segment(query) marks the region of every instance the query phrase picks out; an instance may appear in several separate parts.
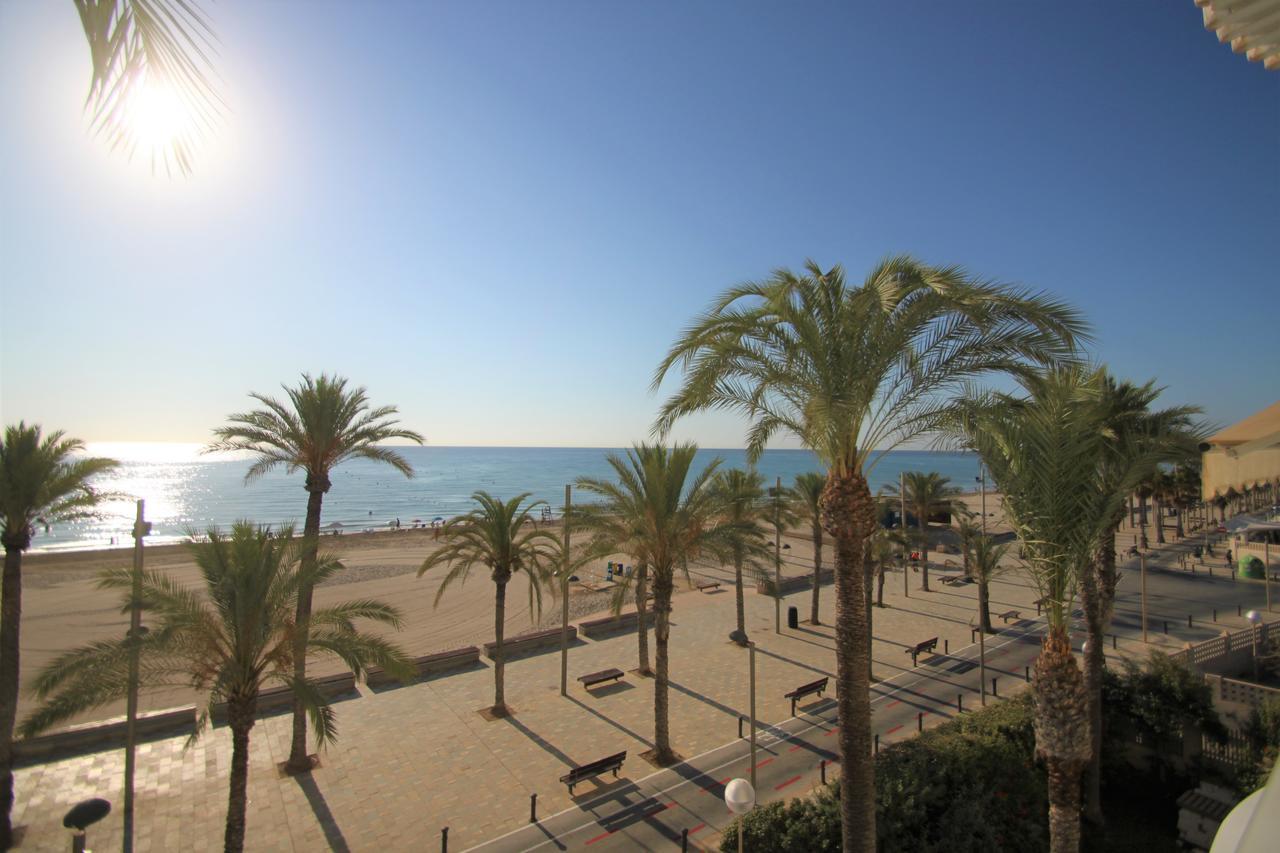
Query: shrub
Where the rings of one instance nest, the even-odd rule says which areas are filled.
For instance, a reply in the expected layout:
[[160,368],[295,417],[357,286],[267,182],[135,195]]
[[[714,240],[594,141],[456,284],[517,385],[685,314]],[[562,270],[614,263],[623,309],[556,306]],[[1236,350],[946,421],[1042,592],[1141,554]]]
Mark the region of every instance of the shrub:
[[[883,749],[876,760],[877,824],[884,851],[970,851],[1043,849],[1047,843],[1046,779],[1033,758],[1034,740],[1031,705],[1026,695],[950,721],[917,737]],[[752,851],[838,851],[841,846],[838,783],[816,791],[812,796],[757,808],[745,819],[745,846]],[[725,832],[721,850],[737,851],[737,823]]]

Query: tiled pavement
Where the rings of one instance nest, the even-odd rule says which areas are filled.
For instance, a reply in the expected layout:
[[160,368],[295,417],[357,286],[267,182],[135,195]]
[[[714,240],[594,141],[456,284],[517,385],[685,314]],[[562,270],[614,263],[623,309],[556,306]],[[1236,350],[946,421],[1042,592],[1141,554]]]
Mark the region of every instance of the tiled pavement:
[[[587,693],[574,680],[575,675],[608,667],[635,668],[637,636],[633,633],[594,642],[581,642],[571,650],[569,697],[559,697],[559,654],[551,651],[508,663],[506,694],[517,715],[507,720],[487,721],[476,711],[492,702],[492,670],[487,666],[337,703],[340,740],[322,752],[322,766],[306,777],[281,777],[276,768],[288,751],[288,717],[279,715],[261,721],[252,732],[247,845],[252,850],[377,850],[388,846],[436,849],[441,828],[448,825],[451,849],[463,849],[526,823],[531,793],[537,792],[540,813],[556,813],[572,803],[559,779],[570,763],[582,763],[625,749],[630,753],[623,777],[639,778],[652,772],[638,754],[652,746],[652,682],[629,673],[623,682]],[[670,714],[674,747],[685,756],[696,755],[736,737],[738,715],[747,713],[746,652],[726,641],[733,624],[732,590],[713,593],[684,592],[677,598],[673,617]],[[219,849],[225,813],[231,739],[221,727],[184,752],[181,736],[147,743],[140,748],[135,847],[140,851]],[[90,847],[104,850],[119,846],[122,752],[117,749],[18,770],[15,822],[28,828],[22,850],[63,850],[68,840],[60,818],[73,803],[90,796],[105,796],[118,808],[90,833]],[[874,657],[877,676],[885,678],[912,666],[902,647],[934,635],[956,647],[968,644],[975,592],[972,586],[918,592],[918,575],[911,575],[912,597],[904,600],[900,572],[886,582],[886,609],[876,609]],[[759,714],[763,721],[780,721],[791,713],[781,694],[801,683],[834,671],[832,632],[827,625],[773,633],[773,600],[748,592],[748,629],[758,644]],[[1015,608],[1034,616],[1036,593],[1013,575],[993,587],[992,612]],[[831,623],[830,586],[823,589],[823,622]],[[808,593],[796,593],[788,602],[807,614]],[[1155,643],[1177,648],[1181,639],[1156,634]],[[1138,653],[1142,644],[1122,641],[1118,654]],[[596,789],[589,783],[579,786],[577,798],[590,797]]]

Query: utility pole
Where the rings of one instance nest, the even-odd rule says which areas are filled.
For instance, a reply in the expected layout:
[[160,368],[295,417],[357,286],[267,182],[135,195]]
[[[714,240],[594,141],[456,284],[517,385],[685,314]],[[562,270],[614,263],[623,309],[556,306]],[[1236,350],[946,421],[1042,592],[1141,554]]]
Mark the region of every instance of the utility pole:
[[908,567],[907,550],[909,546],[905,492],[905,473],[900,471],[900,530],[902,537],[902,563],[904,582],[904,597],[909,598]]
[[[781,506],[782,496],[780,475],[776,478],[774,508],[775,547],[775,630],[777,634],[781,634],[781,612],[782,600],[780,543],[781,523]],[[753,739],[754,737],[754,723],[753,725]],[[754,774],[752,781],[754,787]]]
[[569,599],[570,531],[569,526],[571,498],[571,485],[566,483],[564,509],[562,520],[562,570],[561,586],[562,608],[561,645],[561,671],[560,694],[567,697],[568,641]]
[[749,705],[750,709],[750,761],[751,767],[750,774],[752,787],[756,787],[756,731],[757,727],[756,714],[756,645],[753,640],[748,643],[749,649],[749,673],[750,695]]
[[[1264,542],[1264,585],[1266,597],[1266,608],[1268,612],[1272,611],[1270,587],[1270,542],[1269,539]],[[1266,533],[1269,537],[1270,532]]]
[[140,657],[140,644],[145,631],[141,623],[141,604],[143,561],[143,540],[150,532],[152,525],[144,520],[145,500],[136,501],[136,518],[132,533],[134,540],[130,618],[130,626],[127,637],[129,648],[129,663],[126,720],[126,745],[124,773],[122,850],[126,853],[133,853],[134,804],[134,783],[136,767],[136,752]]
[[[985,707],[986,702],[985,637],[985,626],[983,622],[982,603],[982,596],[978,595],[978,625],[980,660],[980,691],[981,705]],[[986,533],[986,501],[985,478],[985,464],[980,462],[980,484],[981,534],[985,539]]]
[[1145,554],[1139,551],[1140,573],[1141,609],[1142,634],[1144,643],[1148,643],[1147,624],[1147,607],[1146,584],[1145,561]]

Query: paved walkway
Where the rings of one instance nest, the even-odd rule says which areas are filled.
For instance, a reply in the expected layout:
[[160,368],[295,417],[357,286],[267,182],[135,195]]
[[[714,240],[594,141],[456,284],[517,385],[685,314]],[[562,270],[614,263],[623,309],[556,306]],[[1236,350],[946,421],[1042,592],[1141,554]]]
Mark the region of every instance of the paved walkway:
[[[451,850],[468,848],[528,826],[530,795],[537,792],[539,815],[555,815],[568,809],[600,823],[576,802],[623,802],[617,797],[655,796],[643,786],[654,772],[638,754],[652,746],[652,682],[629,673],[622,683],[586,692],[572,680],[575,675],[613,666],[631,670],[636,663],[636,636],[628,634],[596,642],[581,642],[571,651],[569,697],[559,696],[559,656],[554,651],[511,662],[507,668],[507,697],[517,713],[510,719],[488,722],[477,711],[492,702],[492,671],[482,668],[340,702],[335,706],[341,740],[323,753],[323,766],[307,777],[282,778],[275,769],[288,752],[288,718],[267,717],[254,729],[250,765],[248,847],[257,850],[379,850],[388,846],[436,849],[442,828],[448,827]],[[733,625],[732,590],[685,593],[677,597],[672,628],[671,717],[673,745],[683,756],[700,756],[690,774],[736,754],[738,716],[747,716],[747,652],[726,640]],[[902,648],[934,635],[957,655],[968,644],[976,590],[970,585],[918,592],[919,574],[909,574],[910,598],[903,597],[901,572],[886,583],[886,608],[875,610],[874,670],[878,678],[902,687],[876,714],[887,738],[910,736],[917,710],[930,710],[927,722],[944,717],[956,691],[977,689],[938,673],[936,663],[913,670]],[[229,732],[219,727],[185,752],[182,737],[153,741],[139,749],[137,850],[214,850],[221,846],[230,754]],[[759,718],[776,723],[788,750],[807,737],[792,759],[808,761],[811,776],[825,747],[815,743],[817,728],[801,733],[788,727],[824,724],[821,716],[794,722],[784,692],[822,675],[835,675],[830,586],[823,588],[822,625],[775,633],[773,600],[748,593],[748,629],[758,645]],[[93,795],[119,803],[123,757],[117,749],[18,770],[15,822],[28,828],[23,850],[63,850],[68,842],[60,818],[71,804]],[[1154,568],[1148,576],[1149,620],[1171,621],[1169,635],[1153,626],[1152,645],[1171,648],[1246,624],[1234,615],[1236,601],[1260,602],[1261,586]],[[580,785],[575,803],[557,780],[567,767],[626,749],[630,753],[620,782]],[[1136,571],[1125,576],[1117,617],[1118,648],[1108,655],[1145,654],[1130,621],[1136,611]],[[992,612],[1014,609],[1034,619],[1036,592],[1013,574],[993,587]],[[91,846],[103,850],[119,845],[119,811],[90,833]],[[777,797],[804,790],[812,781],[780,759],[778,769],[803,777],[777,789]],[[708,805],[698,812],[708,834],[721,825],[713,797],[704,793]],[[1021,681],[1022,671],[1013,657],[1002,662],[1001,689]],[[909,693],[939,677],[946,691],[923,698]],[[808,592],[792,595],[788,602],[807,614]],[[626,842],[606,834],[594,847]],[[1209,622],[1208,611],[1219,608],[1220,625]],[[1197,614],[1190,629],[1185,614]]]

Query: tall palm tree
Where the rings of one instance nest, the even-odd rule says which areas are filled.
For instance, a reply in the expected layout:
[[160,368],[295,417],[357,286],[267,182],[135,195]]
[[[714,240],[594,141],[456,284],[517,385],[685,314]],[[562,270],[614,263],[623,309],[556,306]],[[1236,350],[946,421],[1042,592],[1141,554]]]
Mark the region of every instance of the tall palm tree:
[[[960,490],[950,485],[950,479],[935,472],[906,472],[902,478],[905,489],[905,503],[908,511],[915,515],[920,536],[922,571],[922,590],[929,591],[928,569],[930,517],[942,513],[953,513]],[[885,488],[889,495],[901,498],[897,484],[891,484]]]
[[[82,712],[122,698],[128,693],[130,649],[137,642],[144,686],[193,686],[209,696],[193,738],[205,728],[216,703],[224,703],[233,741],[224,845],[227,852],[244,850],[250,737],[260,690],[273,683],[288,686],[307,711],[321,745],[336,738],[333,710],[313,680],[295,678],[293,663],[296,601],[302,590],[333,576],[342,564],[324,555],[303,570],[290,527],[278,533],[238,521],[227,536],[211,527],[206,540],[189,544],[203,582],[203,595],[186,588],[161,571],[143,572],[141,602],[157,623],[136,642],[125,638],[98,641],[59,655],[33,680],[33,690],[42,703],[23,723],[22,732],[28,737]],[[396,608],[374,600],[354,600],[313,612],[305,626],[308,654],[337,657],[359,677],[370,664],[379,666],[398,678],[411,679],[414,673],[404,653],[392,643],[356,628],[357,619],[398,628],[402,622]],[[132,600],[133,571],[121,568],[104,572],[98,587],[120,592],[126,610]]]
[[118,464],[112,459],[81,456],[85,448],[81,441],[64,437],[60,430],[42,436],[41,426],[20,423],[6,427],[0,445],[0,512],[3,516],[3,529],[0,534],[5,553],[0,600],[0,851],[12,845],[11,809],[14,801],[12,744],[19,692],[22,554],[30,547],[35,521],[41,517],[49,524],[88,516],[105,496],[89,483],[94,477],[110,472]]
[[626,452],[625,457],[611,454],[606,458],[617,479],[578,478],[577,487],[600,497],[602,501],[576,509],[577,524],[588,533],[591,548],[598,553],[630,552],[637,565],[647,565],[653,585],[655,665],[655,727],[653,761],[663,766],[678,760],[671,746],[669,727],[669,643],[672,599],[677,568],[686,572],[689,563],[705,551],[722,558],[734,531],[719,517],[717,497],[711,483],[721,460],[714,460],[698,474],[690,472],[698,447],[688,443],[669,448],[641,443]]
[[495,645],[494,662],[495,692],[491,715],[499,718],[509,713],[504,694],[504,663],[505,605],[507,585],[514,576],[523,572],[529,581],[529,612],[541,614],[543,587],[548,585],[560,563],[559,539],[549,531],[537,529],[533,512],[546,503],[542,501],[529,501],[530,493],[524,493],[504,502],[484,491],[476,491],[471,497],[477,506],[467,514],[456,517],[445,524],[441,534],[444,545],[426,559],[418,571],[418,577],[438,566],[448,566],[449,570],[438,588],[434,604],[438,605],[449,586],[456,582],[465,582],[472,568],[478,564],[488,570],[495,585]]
[[[413,469],[403,455],[379,444],[395,438],[423,443],[422,435],[400,427],[392,417],[398,411],[393,405],[370,409],[365,388],[348,388],[346,378],[321,374],[317,379],[306,373],[296,387],[284,386],[287,403],[256,393],[249,394],[265,408],[229,415],[227,425],[214,430],[215,439],[205,451],[249,451],[256,459],[244,478],[248,484],[280,465],[290,474],[300,470],[305,474],[304,486],[308,495],[301,556],[303,578],[311,576],[318,547],[323,498],[331,487],[331,469],[346,461],[361,458],[388,464],[407,477],[413,477]],[[313,763],[306,749],[306,710],[299,700],[293,708],[291,752],[286,766],[295,773],[309,769]],[[294,650],[295,680],[305,679],[307,631],[294,634],[298,647]],[[312,589],[304,585],[297,598],[296,622],[304,626],[312,608]]]
[[733,532],[728,544],[730,557],[735,571],[736,630],[730,635],[734,642],[744,646],[749,642],[745,627],[745,608],[743,582],[744,568],[758,575],[765,566],[764,560],[770,552],[765,543],[765,533],[762,520],[772,516],[772,508],[764,502],[765,492],[761,475],[754,470],[730,469],[720,471],[713,480],[712,487],[723,518]]
[[1077,367],[1067,367],[1022,380],[1030,396],[1024,400],[995,394],[979,413],[965,419],[965,440],[979,452],[1003,498],[1005,513],[1021,542],[1025,568],[1046,603],[1047,632],[1036,664],[1034,681],[1036,750],[1047,766],[1049,787],[1050,849],[1056,853],[1075,853],[1080,843],[1080,777],[1091,756],[1087,693],[1083,675],[1073,656],[1070,641],[1070,615],[1080,582],[1089,574],[1096,551],[1141,477],[1131,471],[1126,478],[1113,479],[1107,461],[1120,449],[1137,459],[1144,450],[1109,430],[1099,374]]
[[793,509],[798,520],[809,524],[813,546],[814,566],[810,622],[814,625],[821,624],[819,616],[821,574],[822,569],[823,530],[821,516],[821,495],[826,483],[826,476],[817,472],[806,472],[796,476],[791,492],[794,496]]
[[[1096,376],[1106,433],[1113,439],[1104,466],[1104,480],[1112,489],[1137,481],[1135,491],[1140,497],[1151,485],[1161,465],[1197,458],[1199,442],[1208,430],[1194,419],[1201,412],[1197,407],[1185,406],[1157,409],[1155,405],[1163,389],[1150,382],[1140,385],[1116,379],[1103,369]],[[1089,645],[1085,657],[1084,681],[1089,700],[1091,759],[1085,775],[1085,815],[1097,825],[1103,821],[1101,797],[1102,692],[1105,634],[1111,621],[1118,577],[1115,543],[1123,518],[1123,510],[1119,510],[1104,534],[1089,570],[1082,579],[1081,594]],[[1142,543],[1146,538],[1144,520]]]
[[1009,570],[1003,561],[1011,547],[1012,543],[997,544],[993,538],[979,533],[973,540],[969,558],[969,571],[978,584],[978,593],[980,629],[986,633],[995,633],[990,616],[990,584],[998,576]]
[[1086,326],[1072,308],[1034,293],[972,279],[957,267],[929,267],[909,257],[892,257],[875,266],[860,286],[849,285],[840,266],[824,271],[811,261],[800,274],[780,269],[767,280],[728,289],[680,336],[654,373],[654,390],[676,366],[684,370],[683,384],[662,407],[654,428],[662,435],[681,417],[705,410],[729,409],[751,419],[747,441],[750,457],[757,458],[773,435],[789,431],[817,456],[828,472],[821,503],[822,523],[835,544],[837,688],[842,770],[841,803],[843,843],[846,850],[871,850],[875,844],[874,784],[870,733],[868,609],[864,599],[865,541],[876,529],[875,505],[865,478],[881,454],[933,429],[961,384],[991,372],[1022,371],[1028,363],[1049,362],[1071,355]]
[[971,568],[971,552],[978,538],[982,533],[982,524],[974,519],[975,513],[968,509],[962,501],[956,501],[953,510],[955,514],[953,525],[960,543],[964,575],[970,579],[973,575]]

